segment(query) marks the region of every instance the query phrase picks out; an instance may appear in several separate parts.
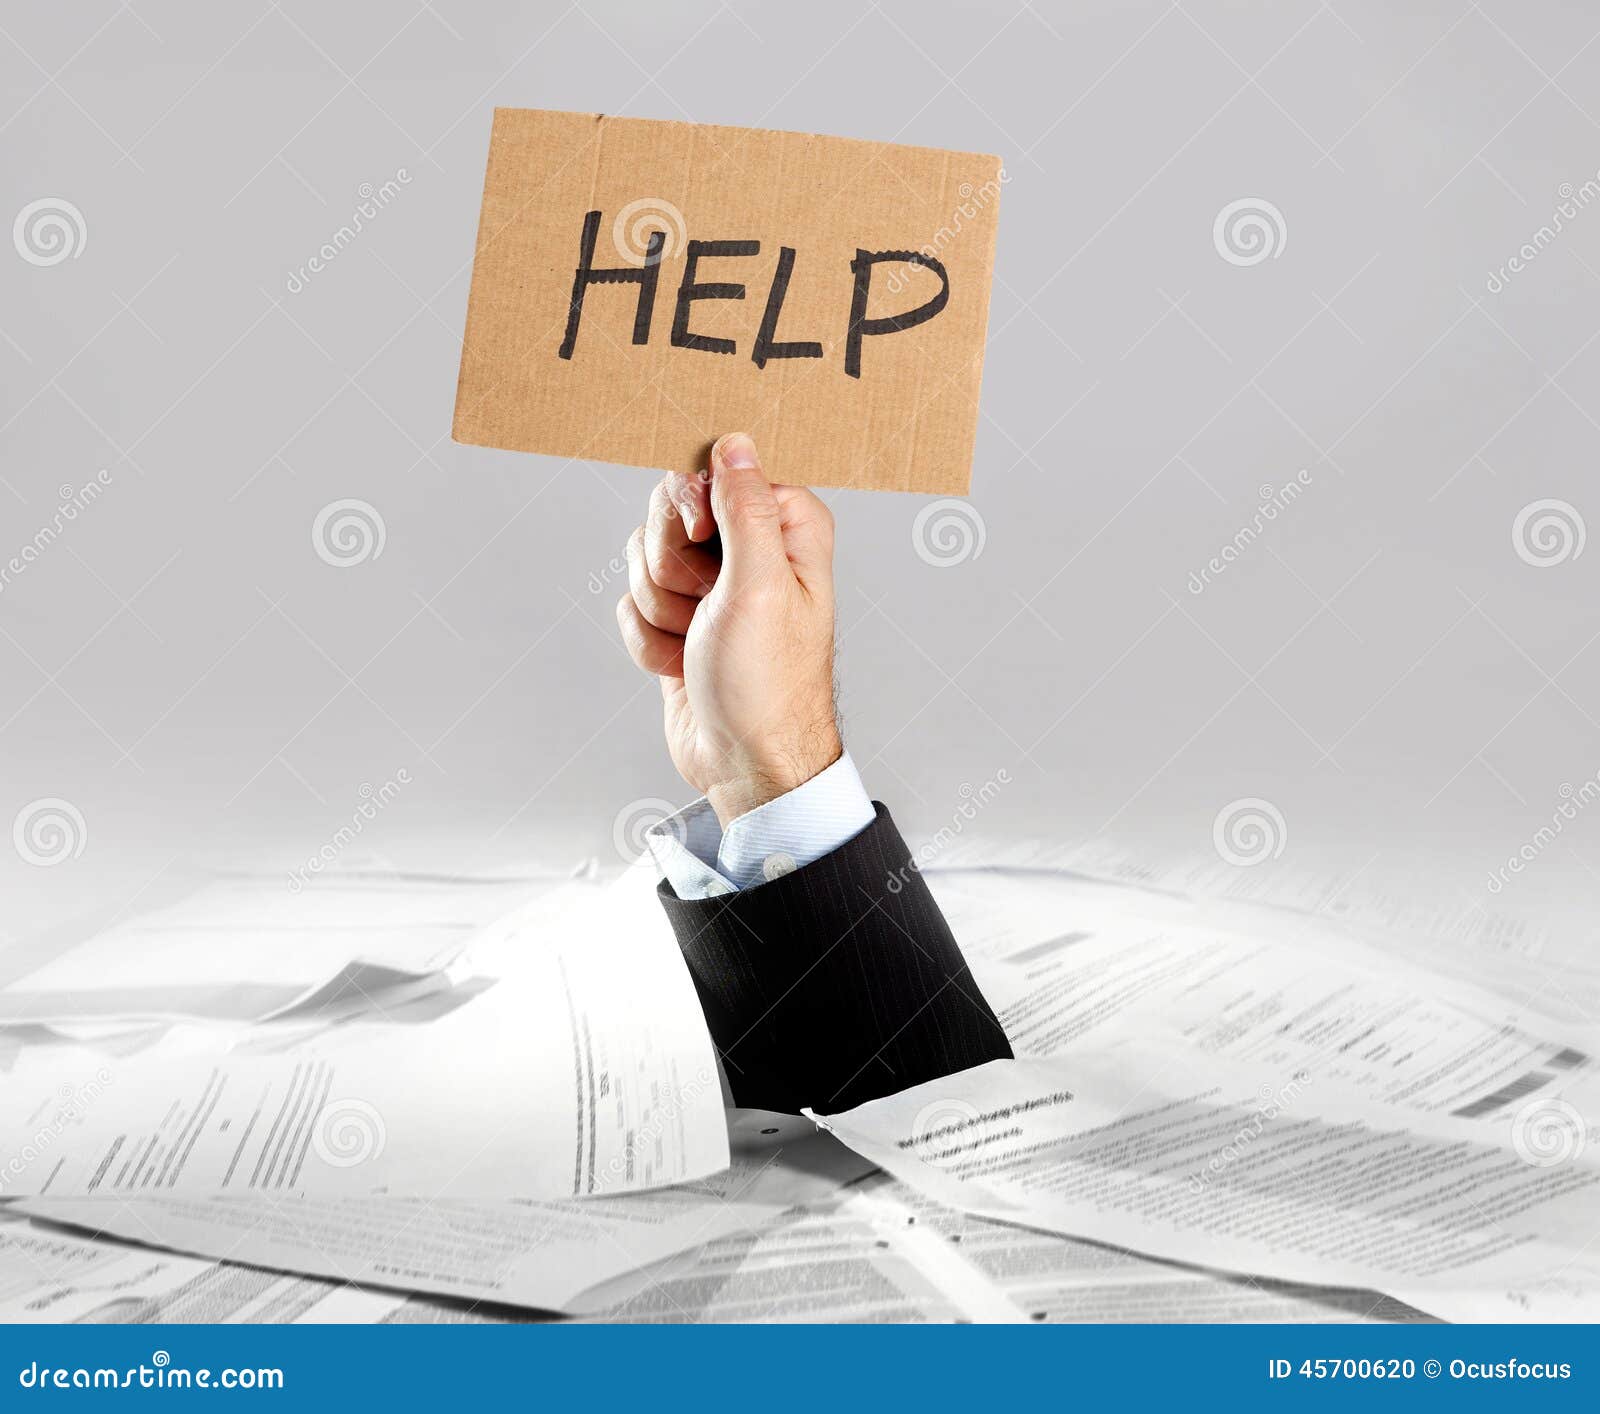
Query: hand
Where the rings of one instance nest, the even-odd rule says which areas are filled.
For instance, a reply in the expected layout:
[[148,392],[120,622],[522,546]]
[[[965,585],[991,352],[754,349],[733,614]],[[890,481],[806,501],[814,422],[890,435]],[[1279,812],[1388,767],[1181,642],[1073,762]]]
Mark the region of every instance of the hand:
[[666,742],[675,767],[691,786],[707,796],[722,825],[803,784],[842,755],[834,701],[833,517],[821,500],[806,488],[769,485],[750,437],[734,432],[712,447],[710,475],[669,474],[652,492],[646,523],[634,532],[627,545],[630,589],[616,608],[625,644],[638,667],[661,679]]

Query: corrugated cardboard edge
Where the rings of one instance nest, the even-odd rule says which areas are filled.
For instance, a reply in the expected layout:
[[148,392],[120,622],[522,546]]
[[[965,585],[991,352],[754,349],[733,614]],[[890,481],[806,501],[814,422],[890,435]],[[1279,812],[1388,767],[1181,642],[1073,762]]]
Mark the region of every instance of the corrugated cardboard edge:
[[986,264],[991,276],[981,291],[981,338],[971,366],[972,391],[978,405],[968,443],[965,448],[963,461],[967,471],[965,486],[958,492],[948,494],[971,496],[971,484],[976,467],[976,451],[978,431],[983,419],[982,402],[983,372],[988,348],[990,315],[994,275],[998,254],[998,237],[1004,178],[1004,162],[998,155],[982,154],[994,164],[992,179],[995,185],[993,222],[984,231],[988,244]]
[[474,250],[473,262],[458,374],[457,390],[452,419],[452,441],[467,445],[489,445],[476,439],[465,425],[464,407],[470,350],[473,345],[475,328],[480,320],[479,258],[491,238],[486,231],[488,220],[488,196],[494,175],[496,154],[496,135],[501,109],[497,107],[493,112],[485,165],[485,173]]

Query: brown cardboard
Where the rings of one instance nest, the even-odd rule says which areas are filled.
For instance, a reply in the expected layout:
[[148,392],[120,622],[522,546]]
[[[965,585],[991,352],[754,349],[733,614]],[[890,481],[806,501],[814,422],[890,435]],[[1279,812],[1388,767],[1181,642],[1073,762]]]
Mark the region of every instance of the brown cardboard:
[[[764,130],[501,108],[494,118],[453,428],[457,442],[688,472],[703,466],[715,437],[737,429],[753,434],[770,478],[788,483],[964,494],[969,489],[1001,183],[1001,162],[992,156]],[[584,283],[575,332],[568,340],[586,221],[593,238],[592,269],[619,272],[604,282]],[[764,366],[753,357],[781,267],[787,282]],[[636,344],[643,282],[655,274],[646,342]],[[699,296],[679,305],[692,248],[712,242],[691,273]],[[886,327],[917,309],[925,314],[913,327]],[[948,279],[948,297],[939,307],[940,267]],[[894,251],[891,260],[857,258]],[[822,356],[798,356],[811,343]]]

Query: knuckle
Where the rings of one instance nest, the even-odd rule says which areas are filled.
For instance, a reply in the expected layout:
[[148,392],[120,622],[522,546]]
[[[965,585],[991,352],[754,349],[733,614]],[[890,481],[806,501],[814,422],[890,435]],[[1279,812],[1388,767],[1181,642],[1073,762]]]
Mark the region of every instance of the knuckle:
[[647,567],[647,557],[642,550],[629,554],[627,563],[628,585],[636,599],[649,580],[649,575]]
[[634,589],[634,600],[640,614],[645,621],[659,627],[666,627],[663,621],[667,601],[661,590],[652,582],[646,581]]
[[674,583],[673,564],[674,555],[656,540],[646,538],[631,567],[630,580],[636,591],[643,589],[646,594],[658,586],[670,586]]
[[651,498],[647,513],[647,525],[651,534],[658,535],[664,533],[664,528],[677,518],[677,509],[667,497],[663,487],[658,486]]
[[775,499],[766,488],[747,485],[737,485],[726,490],[723,499],[724,510],[727,516],[735,520],[750,522],[762,522],[778,519],[780,509]]
[[761,621],[768,621],[781,615],[785,607],[777,586],[770,577],[762,576],[740,584],[730,603],[730,607],[740,616]]
[[654,583],[669,586],[674,583],[672,556],[666,553],[662,547],[651,544],[646,546],[640,568],[643,576]]
[[655,587],[686,594],[693,593],[699,584],[699,577],[693,566],[682,553],[663,551],[649,557],[649,571]]

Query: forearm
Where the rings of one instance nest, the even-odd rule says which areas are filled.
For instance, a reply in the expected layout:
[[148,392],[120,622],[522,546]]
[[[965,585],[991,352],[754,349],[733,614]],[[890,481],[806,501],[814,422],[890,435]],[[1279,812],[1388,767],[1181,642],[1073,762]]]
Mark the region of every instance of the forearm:
[[667,746],[680,775],[705,798],[652,832],[651,846],[667,878],[662,894],[737,1103],[756,1108],[839,1110],[935,1077],[1011,1054],[1005,1038],[887,812],[871,803],[840,743],[834,715],[834,517],[811,491],[769,482],[750,437],[732,433],[713,446],[708,477],[668,476],[653,492],[646,520],[629,541],[629,592],[618,605],[619,626],[635,663],[661,680]]
[[827,856],[751,888],[699,899],[681,899],[665,881],[660,896],[689,967],[736,1103],[794,1113],[804,1106],[838,1110],[1013,1053],[888,812],[878,804],[872,824]]

